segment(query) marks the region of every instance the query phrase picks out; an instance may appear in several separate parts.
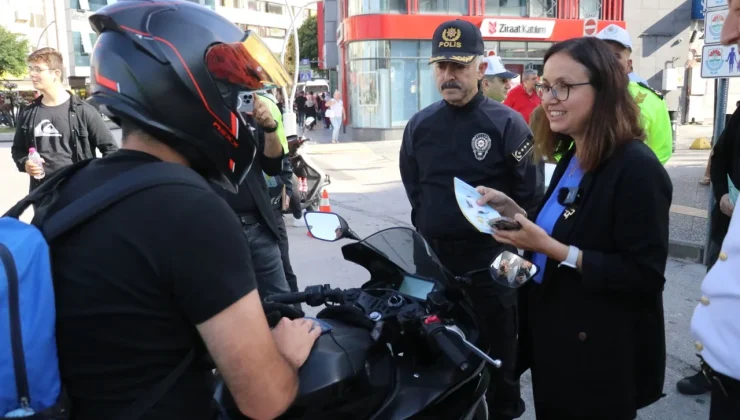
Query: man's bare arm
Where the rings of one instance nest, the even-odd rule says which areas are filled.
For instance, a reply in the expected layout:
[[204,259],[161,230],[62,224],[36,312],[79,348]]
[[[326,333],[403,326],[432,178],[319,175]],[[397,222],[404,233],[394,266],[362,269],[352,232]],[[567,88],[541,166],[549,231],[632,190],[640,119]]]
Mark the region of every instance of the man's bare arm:
[[297,369],[291,366],[278,349],[268,326],[257,291],[255,290],[213,317],[196,326],[241,412],[248,417],[255,419],[272,419],[283,413],[295,399],[298,387]]

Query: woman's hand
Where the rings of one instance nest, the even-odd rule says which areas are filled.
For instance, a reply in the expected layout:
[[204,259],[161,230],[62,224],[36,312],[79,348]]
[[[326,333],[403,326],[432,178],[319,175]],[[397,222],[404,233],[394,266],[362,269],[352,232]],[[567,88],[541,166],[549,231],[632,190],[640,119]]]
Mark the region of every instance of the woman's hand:
[[517,248],[540,253],[547,254],[549,249],[551,249],[554,241],[542,228],[529,220],[522,214],[515,214],[514,219],[522,225],[522,229],[512,231],[494,230],[493,238],[500,243],[512,245]]
[[719,205],[720,207],[720,211],[729,217],[733,217],[732,216],[734,210],[734,206],[730,200],[729,195],[730,194],[724,194],[721,198]]
[[483,195],[477,202],[478,205],[483,205],[487,204],[489,205],[503,216],[506,217],[513,218],[517,214],[523,214],[526,218],[526,211],[520,207],[509,197],[505,194],[497,190],[479,185],[476,189],[477,192]]

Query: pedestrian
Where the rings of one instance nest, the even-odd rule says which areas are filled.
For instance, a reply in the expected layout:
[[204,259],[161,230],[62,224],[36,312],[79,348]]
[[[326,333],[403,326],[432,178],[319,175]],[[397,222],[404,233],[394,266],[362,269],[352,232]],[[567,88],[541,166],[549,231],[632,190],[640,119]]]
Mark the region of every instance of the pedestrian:
[[511,89],[503,103],[520,113],[528,124],[530,120],[530,116],[535,108],[540,105],[541,100],[535,91],[535,85],[538,80],[537,70],[529,69],[524,71],[521,84]]
[[[455,275],[462,275],[473,270],[489,267],[493,258],[503,250],[516,251],[513,247],[499,244],[489,235],[481,233],[470,224],[458,207],[454,193],[453,176],[473,185],[484,185],[504,191],[534,215],[543,194],[543,166],[532,159],[533,140],[529,127],[516,111],[484,96],[479,86],[487,66],[480,30],[470,22],[459,19],[445,22],[434,31],[430,64],[434,66],[436,83],[443,99],[416,113],[406,125],[400,152],[400,173],[412,208],[410,221],[429,243],[444,265]],[[472,297],[475,309],[486,325],[485,332],[491,345],[489,354],[504,361],[501,369],[491,369],[492,382],[486,397],[492,419],[511,419],[519,417],[524,411],[519,384],[514,372],[516,353],[516,290],[497,288],[487,275],[474,276]]]
[[299,126],[302,126],[305,120],[305,115],[306,111],[305,109],[306,101],[305,92],[301,90],[295,100],[295,104],[294,105],[296,109],[295,110],[297,113],[297,122]]
[[488,64],[484,73],[484,77],[481,82],[482,92],[489,98],[498,102],[503,102],[512,87],[511,80],[517,76],[517,74],[506,69],[499,57],[491,56],[484,59]]
[[[284,131],[282,115],[279,110],[275,97],[269,94],[264,93],[259,95],[265,98],[265,102],[278,126],[275,133],[280,141],[284,154],[280,173],[276,176],[270,176],[264,173],[271,201],[278,233],[278,245],[281,255],[282,265],[286,281],[291,292],[298,292],[297,277],[294,272],[290,261],[289,248],[289,242],[283,211],[288,209],[291,201],[294,196],[293,174],[288,155],[289,151],[288,141]],[[298,219],[301,215],[300,204],[298,210]],[[296,304],[297,308],[300,309],[300,304]],[[299,203],[301,198],[296,197]]]
[[538,87],[546,117],[534,135],[538,154],[552,160],[555,151],[566,151],[555,170],[551,185],[534,223],[507,194],[480,186],[484,199],[505,216],[514,218],[522,224],[521,230],[494,232],[494,239],[528,252],[525,256],[540,268],[535,278],[520,289],[518,373],[531,369],[535,408],[537,420],[585,419],[628,420],[635,419],[637,410],[662,398],[666,358],[662,297],[668,251],[668,229],[672,190],[671,179],[652,151],[644,143],[638,107],[631,98],[618,61],[600,39],[585,36],[555,44],[545,53],[543,78]]
[[[670,158],[673,152],[673,146],[672,127],[666,104],[661,93],[642,82],[630,81],[628,87],[641,112],[641,119],[646,136],[645,142],[655,153],[662,164],[666,163]],[[606,41],[608,46],[618,59],[626,78],[630,74],[632,65],[631,55],[632,51],[631,38],[626,30],[614,24],[610,24],[595,36],[600,39]]]
[[313,91],[309,91],[309,93],[306,97],[305,108],[305,115],[306,119],[313,118],[313,122],[311,122],[309,127],[309,131],[312,131],[316,123],[317,115],[317,103],[316,96]]
[[327,102],[328,106],[327,114],[331,120],[332,132],[332,143],[338,143],[338,139],[340,131],[342,124],[344,113],[343,102],[341,98],[341,94],[338,89],[334,93],[333,98]]
[[[29,73],[34,87],[40,94],[18,116],[11,154],[19,171],[28,173],[30,180],[30,191],[34,190],[57,171],[76,162],[94,157],[96,148],[105,156],[117,151],[118,147],[109,129],[96,108],[65,89],[63,78],[63,56],[53,48],[42,48],[29,55],[27,59]],[[35,148],[43,160],[43,167],[28,159],[30,148]],[[43,174],[44,178],[38,179],[34,177]]]

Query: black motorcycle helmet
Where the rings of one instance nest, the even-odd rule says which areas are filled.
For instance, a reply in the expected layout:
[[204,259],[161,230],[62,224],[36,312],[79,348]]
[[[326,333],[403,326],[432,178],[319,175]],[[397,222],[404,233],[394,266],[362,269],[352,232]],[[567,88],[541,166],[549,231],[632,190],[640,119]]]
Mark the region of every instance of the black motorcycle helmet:
[[103,8],[89,18],[91,26],[99,36],[91,58],[92,101],[116,123],[129,121],[185,156],[196,171],[234,192],[248,172],[254,158],[257,144],[247,118],[238,110],[245,92],[286,86],[290,83],[288,74],[258,36],[250,31],[246,32],[208,8],[188,2],[161,0],[124,0]]

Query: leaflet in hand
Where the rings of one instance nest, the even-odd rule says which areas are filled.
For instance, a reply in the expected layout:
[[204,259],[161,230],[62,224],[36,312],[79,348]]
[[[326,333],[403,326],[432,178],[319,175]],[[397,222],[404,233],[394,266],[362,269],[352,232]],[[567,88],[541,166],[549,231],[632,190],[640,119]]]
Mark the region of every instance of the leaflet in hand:
[[738,189],[731,180],[729,175],[727,175],[728,182],[729,198],[732,204],[736,205],[738,197]]
[[454,190],[457,203],[466,219],[477,229],[482,233],[493,234],[493,231],[487,222],[502,217],[500,213],[486,204],[482,206],[478,205],[477,201],[482,195],[476,191],[476,189],[458,178],[454,178]]

